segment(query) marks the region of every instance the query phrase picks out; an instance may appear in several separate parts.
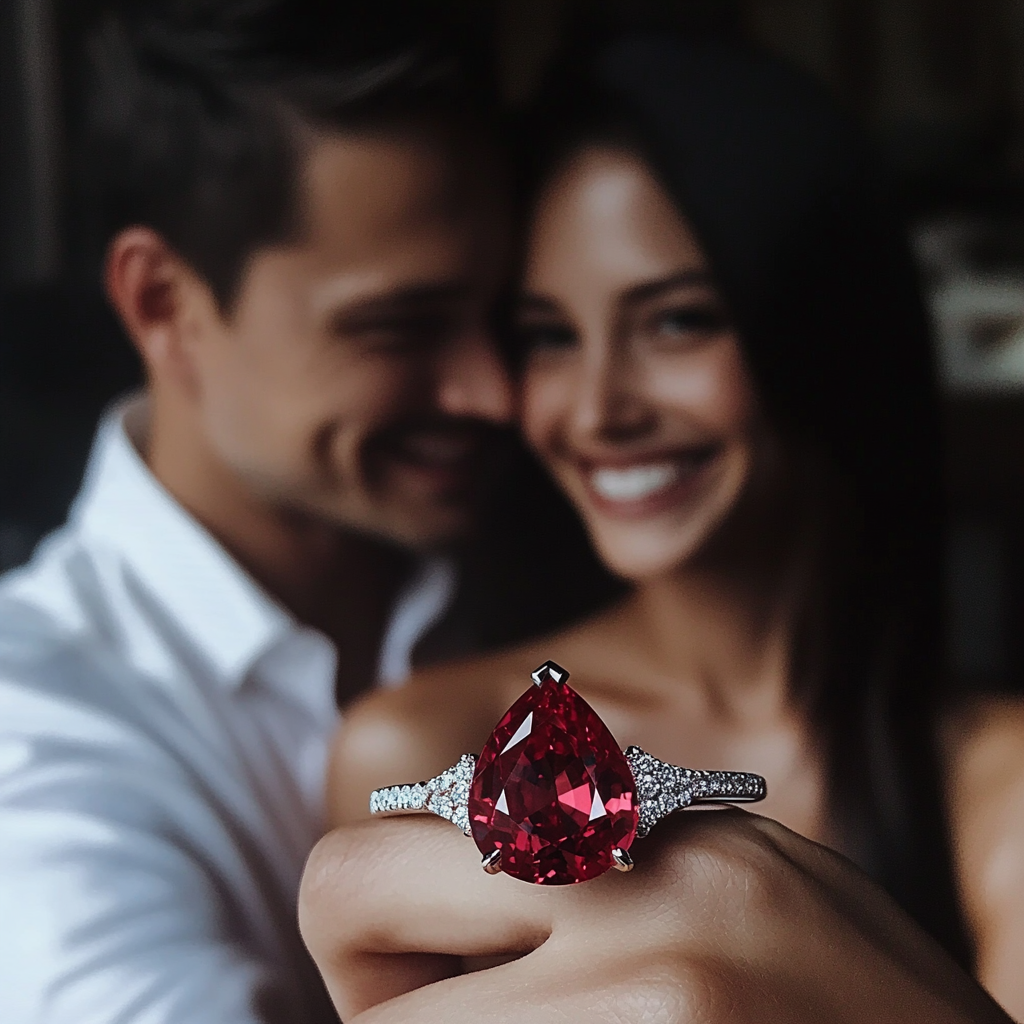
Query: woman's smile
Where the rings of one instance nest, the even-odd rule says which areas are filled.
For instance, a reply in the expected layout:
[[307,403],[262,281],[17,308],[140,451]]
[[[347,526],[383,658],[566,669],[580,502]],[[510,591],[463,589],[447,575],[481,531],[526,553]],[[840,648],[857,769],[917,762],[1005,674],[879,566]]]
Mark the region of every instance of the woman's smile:
[[718,445],[710,444],[668,452],[636,456],[628,460],[579,462],[574,469],[582,484],[587,500],[597,514],[628,520],[644,519],[658,515],[690,501],[702,488],[712,471],[721,449]]
[[[603,560],[620,576],[636,581],[672,573],[703,550],[738,506],[756,466],[764,462],[757,401],[738,337],[697,237],[642,161],[614,148],[591,147],[567,163],[544,191],[534,223],[520,321],[525,350],[523,426],[531,445],[575,503]],[[617,202],[596,201],[612,194]]]

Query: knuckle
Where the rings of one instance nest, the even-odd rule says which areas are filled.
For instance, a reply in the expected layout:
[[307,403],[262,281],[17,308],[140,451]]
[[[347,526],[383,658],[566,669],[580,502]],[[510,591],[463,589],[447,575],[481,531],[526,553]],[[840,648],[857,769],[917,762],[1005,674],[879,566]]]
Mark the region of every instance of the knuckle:
[[648,962],[628,990],[628,1005],[620,1005],[622,1019],[639,1024],[678,1024],[701,1021],[732,1019],[723,1012],[726,992],[721,983],[720,973],[713,969],[713,965],[679,955]]
[[338,870],[339,865],[344,863],[345,859],[341,849],[345,844],[344,837],[339,833],[332,832],[321,839],[314,847],[307,859],[300,887],[300,905],[315,902],[326,892],[332,888],[332,881]]
[[443,865],[447,871],[432,875],[439,886],[453,888],[452,876],[461,873],[473,860],[465,861],[465,837],[442,820],[415,820],[396,818],[391,820],[368,821],[340,828],[321,839],[308,857],[299,892],[299,922],[304,935],[315,940],[321,929],[329,932],[335,945],[349,941],[382,906],[394,906],[401,894],[412,891],[416,880],[425,877],[425,865]]
[[298,904],[298,912],[300,929],[307,943],[315,943],[319,936],[321,920],[331,917],[330,908],[344,901],[345,882],[347,874],[346,866],[351,862],[349,837],[346,831],[340,830],[322,838],[309,855],[300,885]]
[[328,928],[336,942],[344,940],[345,923],[354,916],[349,912],[374,876],[388,871],[392,850],[405,847],[401,842],[390,843],[389,835],[399,823],[393,823],[366,822],[340,828],[322,837],[308,856],[300,885],[298,907],[300,928],[307,941],[315,941],[323,928]]
[[741,900],[748,909],[755,911],[778,905],[788,888],[793,866],[780,854],[778,845],[770,829],[764,829],[753,816],[734,817],[730,815],[703,812],[690,818],[702,818],[678,830],[663,853],[660,876],[654,882],[656,886],[681,885],[704,904],[715,906],[724,901]]
[[752,814],[747,814],[751,834],[757,837],[773,855],[782,853],[790,846],[795,834],[785,826],[773,819]]
[[723,816],[705,812],[700,827],[680,845],[679,856],[683,865],[689,867],[692,862],[697,862],[716,879],[728,879],[757,872],[767,852],[767,843],[756,833],[731,827],[732,823],[712,820]]
[[307,859],[300,894],[307,899],[329,898],[334,892],[348,884],[349,868],[358,857],[359,834],[360,828],[340,828],[324,836],[315,846]]
[[674,980],[665,976],[646,980],[643,985],[625,986],[617,992],[611,992],[615,1020],[634,1024],[680,1024],[702,1018],[693,1012],[692,1002],[686,989]]

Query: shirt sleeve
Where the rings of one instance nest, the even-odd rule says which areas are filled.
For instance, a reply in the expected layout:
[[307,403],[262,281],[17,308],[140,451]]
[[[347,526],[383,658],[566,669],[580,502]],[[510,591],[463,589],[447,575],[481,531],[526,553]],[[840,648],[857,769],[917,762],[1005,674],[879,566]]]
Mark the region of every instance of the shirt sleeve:
[[[194,836],[212,833],[212,812],[187,774],[136,731],[88,707],[0,679],[0,1005],[4,1021],[38,1024],[291,1024],[326,1018],[296,1003],[294,975],[247,940],[234,895],[224,885],[215,842],[196,845]],[[231,842],[223,842],[223,856],[230,857]]]

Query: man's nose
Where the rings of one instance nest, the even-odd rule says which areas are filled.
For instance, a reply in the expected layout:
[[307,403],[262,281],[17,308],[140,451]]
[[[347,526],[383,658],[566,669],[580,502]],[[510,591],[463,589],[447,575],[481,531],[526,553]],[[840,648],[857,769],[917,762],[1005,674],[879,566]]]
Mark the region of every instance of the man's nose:
[[513,420],[515,408],[513,386],[507,366],[499,351],[495,338],[484,329],[467,333],[445,348],[437,380],[437,401],[441,411],[450,416],[480,419],[497,424],[507,424]]

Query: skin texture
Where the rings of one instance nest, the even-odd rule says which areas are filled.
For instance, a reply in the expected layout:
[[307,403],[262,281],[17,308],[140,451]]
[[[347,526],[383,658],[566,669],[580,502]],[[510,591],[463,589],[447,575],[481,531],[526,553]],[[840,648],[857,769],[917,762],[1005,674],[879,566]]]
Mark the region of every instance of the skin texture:
[[[757,465],[767,462],[752,385],[743,362],[739,342],[716,291],[706,259],[672,204],[652,183],[637,179],[616,155],[592,152],[577,158],[551,186],[539,206],[521,305],[520,329],[530,354],[524,378],[523,423],[527,438],[581,514],[602,557],[612,570],[631,580],[668,573],[702,547],[738,501]],[[661,464],[683,476],[675,488],[631,501],[605,501],[592,483],[600,471]]]
[[144,455],[159,480],[265,587],[301,619],[329,633],[344,651],[342,691],[355,692],[369,682],[383,619],[407,565],[399,549],[434,547],[457,538],[473,518],[475,493],[493,429],[511,418],[511,389],[489,328],[490,313],[506,274],[506,211],[499,170],[488,155],[434,130],[397,129],[376,134],[312,136],[300,185],[303,226],[294,240],[250,255],[231,309],[220,310],[208,286],[148,227],[133,227],[115,237],[108,252],[107,291],[144,361],[148,380],[149,424]]
[[988,699],[977,701],[950,717],[945,730],[948,788],[953,815],[956,858],[968,920],[978,941],[978,976],[1016,1019],[1024,1019],[1024,985],[1020,970],[1020,951],[1024,946],[1024,741],[1024,708],[1018,699]]
[[[300,898],[300,925],[342,1018],[349,1024],[456,1024],[472,1022],[654,1024],[725,1021],[735,1024],[928,1021],[932,1024],[1006,1024],[1009,1018],[864,876],[840,857],[789,832],[774,822],[738,811],[684,815],[670,822],[646,847],[643,861],[629,877],[611,873],[584,885],[550,889],[480,872],[474,845],[442,821],[391,820],[342,829],[322,840],[309,861]],[[513,952],[520,958],[486,970],[462,975],[462,959]]]
[[[822,764],[812,724],[788,685],[793,626],[812,594],[815,520],[799,452],[785,451],[762,419],[737,339],[694,234],[642,163],[618,149],[590,149],[569,160],[540,197],[527,261],[521,322],[530,350],[523,381],[524,432],[576,505],[603,559],[635,587],[621,604],[571,630],[519,649],[426,673],[398,692],[372,694],[351,711],[336,742],[330,788],[336,830],[312,858],[303,895],[304,932],[342,1012],[359,1021],[786,1021],[992,1021],[1008,1019],[859,871],[824,847],[833,845]],[[666,760],[696,768],[754,771],[770,782],[762,814],[684,814],[635,847],[636,872],[552,892],[480,873],[476,847],[449,826],[418,820],[360,825],[371,788],[430,777],[482,744],[506,708],[529,686],[529,672],[548,657],[571,669],[573,686],[593,705],[623,747],[635,742]],[[980,977],[1012,1012],[1024,1013],[1024,992],[1013,966],[1021,943],[1024,840],[1015,811],[1024,795],[1024,711],[1008,705],[955,716],[944,736],[950,808],[966,909],[981,948]],[[610,502],[595,484],[595,472],[646,467],[661,463],[665,490],[637,498]],[[534,950],[528,957],[414,992],[418,986],[456,973],[454,957],[504,957]]]

